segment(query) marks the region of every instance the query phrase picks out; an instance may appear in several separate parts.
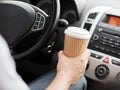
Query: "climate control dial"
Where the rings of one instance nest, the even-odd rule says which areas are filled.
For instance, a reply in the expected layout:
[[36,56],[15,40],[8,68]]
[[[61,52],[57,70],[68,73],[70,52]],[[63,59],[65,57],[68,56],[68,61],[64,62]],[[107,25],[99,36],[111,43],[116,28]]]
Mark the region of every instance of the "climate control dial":
[[103,79],[107,78],[107,77],[109,74],[109,70],[108,66],[107,66],[103,64],[99,65],[98,65],[95,70],[95,76],[99,79]]

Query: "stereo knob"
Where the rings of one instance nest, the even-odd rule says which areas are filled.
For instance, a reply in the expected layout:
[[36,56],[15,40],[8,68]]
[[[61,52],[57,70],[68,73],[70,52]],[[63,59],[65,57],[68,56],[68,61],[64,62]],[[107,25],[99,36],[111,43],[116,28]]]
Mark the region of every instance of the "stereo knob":
[[98,66],[97,66],[95,70],[95,76],[99,79],[103,79],[107,78],[107,77],[109,74],[109,69],[106,65],[102,64]]
[[93,40],[98,40],[99,38],[99,36],[95,34],[94,33]]

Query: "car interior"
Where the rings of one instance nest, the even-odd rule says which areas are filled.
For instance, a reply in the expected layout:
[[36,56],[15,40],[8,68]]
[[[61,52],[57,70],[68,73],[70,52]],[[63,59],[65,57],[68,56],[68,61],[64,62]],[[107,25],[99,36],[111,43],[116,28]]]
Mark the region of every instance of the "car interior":
[[[90,32],[91,36],[89,43],[87,48],[90,50],[91,54],[89,58],[89,62],[88,62],[85,74],[88,84],[87,90],[103,90],[103,86],[108,87],[115,84],[120,81],[120,24],[120,9],[119,0],[0,0],[0,33],[8,43],[11,53],[16,63],[17,72],[18,72],[24,81],[28,84],[35,79],[40,76],[48,72],[56,69],[57,61],[57,55],[58,51],[63,50],[64,42],[64,32],[66,28],[70,26],[74,26],[79,27],[85,29]],[[105,84],[110,83],[110,86]]]

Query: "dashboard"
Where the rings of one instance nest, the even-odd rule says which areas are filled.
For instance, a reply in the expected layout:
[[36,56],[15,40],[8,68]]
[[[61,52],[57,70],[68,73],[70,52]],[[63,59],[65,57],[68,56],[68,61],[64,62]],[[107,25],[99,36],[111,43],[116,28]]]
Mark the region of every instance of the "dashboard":
[[90,10],[89,11],[86,15],[84,19],[81,27],[89,31],[92,35],[92,36],[89,42],[88,48],[91,52],[91,55],[89,59],[89,65],[88,70],[87,70],[85,75],[90,78],[97,81],[104,83],[112,82],[115,81],[115,82],[120,80],[120,59],[119,61],[120,55],[120,35],[120,28],[119,24],[120,16],[120,11],[119,9],[115,9],[111,7],[99,6],[100,7],[95,7]]

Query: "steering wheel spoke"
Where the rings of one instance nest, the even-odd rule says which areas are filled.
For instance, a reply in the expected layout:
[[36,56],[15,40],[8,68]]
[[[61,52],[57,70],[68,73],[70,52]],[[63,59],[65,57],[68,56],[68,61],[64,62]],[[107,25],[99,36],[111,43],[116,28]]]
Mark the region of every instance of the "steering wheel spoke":
[[49,16],[50,15],[48,15],[40,9],[34,6],[33,7],[35,10],[36,11],[35,16],[35,20],[33,26],[32,25],[31,31],[40,31],[44,29],[47,22],[47,20]]

